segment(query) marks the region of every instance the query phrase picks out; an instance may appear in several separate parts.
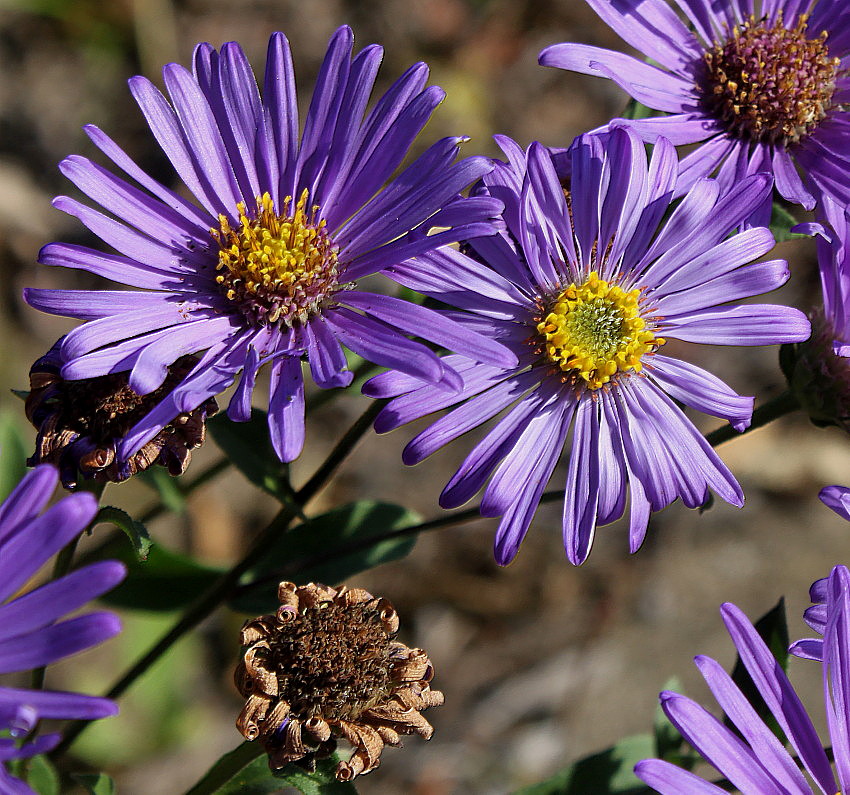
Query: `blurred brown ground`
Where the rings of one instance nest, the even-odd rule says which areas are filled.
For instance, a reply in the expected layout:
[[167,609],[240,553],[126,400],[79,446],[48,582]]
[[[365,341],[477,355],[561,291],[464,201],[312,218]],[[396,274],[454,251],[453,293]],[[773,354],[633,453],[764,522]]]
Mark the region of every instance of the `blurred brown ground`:
[[[644,549],[630,557],[623,523],[600,529],[589,563],[576,570],[565,561],[561,544],[559,507],[541,508],[515,563],[502,570],[491,561],[494,520],[483,520],[421,538],[411,557],[361,576],[356,583],[391,598],[401,614],[403,639],[430,651],[447,704],[429,715],[437,730],[430,744],[410,738],[404,751],[387,750],[381,769],[358,783],[364,794],[504,793],[547,776],[573,760],[650,726],[657,693],[671,675],[680,676],[690,694],[705,698],[690,658],[707,652],[730,664],[734,656],[716,610],[722,601],[734,601],[756,618],[786,594],[793,637],[805,634],[799,618],[810,583],[844,560],[849,528],[815,500],[821,486],[850,481],[850,446],[841,432],[816,430],[801,418],[788,419],[723,447],[722,454],[744,486],[748,505],[740,511],[718,503],[702,516],[676,505],[653,518]],[[172,179],[126,88],[126,78],[141,72],[158,82],[160,64],[171,59],[188,64],[194,42],[238,40],[259,69],[269,33],[282,29],[291,39],[304,103],[332,31],[345,21],[353,26],[359,47],[377,40],[387,48],[380,86],[386,87],[409,63],[423,58],[448,94],[421,142],[451,133],[472,136],[464,151],[496,154],[490,134],[503,132],[526,144],[534,139],[559,146],[622,111],[626,99],[612,83],[537,67],[536,55],[547,44],[569,40],[619,48],[621,43],[580,0],[391,0],[387,2],[132,0],[0,0],[0,331],[5,342],[0,368],[3,385],[25,387],[28,367],[71,324],[30,311],[19,299],[23,285],[94,287],[97,279],[36,265],[38,247],[51,239],[86,242],[85,229],[49,206],[51,196],[71,190],[55,165],[73,151],[101,159],[79,128],[96,122],[160,179]],[[232,723],[239,706],[230,681],[240,617],[218,616],[153,671],[124,704],[122,714],[82,736],[72,768],[103,765],[116,777],[120,793],[183,792],[221,755],[241,741]],[[427,517],[440,515],[436,496],[470,444],[463,440],[411,471],[400,465],[400,451],[413,429],[366,439],[312,509],[318,510],[363,497],[403,502]],[[230,561],[274,509],[234,473],[194,494],[189,515],[152,524],[154,537],[217,563]],[[100,691],[171,619],[131,616],[122,639],[62,666],[51,682]],[[686,354],[759,402],[782,390],[775,350],[691,348]],[[296,484],[306,476],[367,403],[355,395],[343,397],[308,422],[308,448],[294,468]],[[795,276],[776,298],[805,308],[818,298],[810,244],[797,242],[783,246]],[[150,491],[132,484],[110,490],[109,499],[136,511],[149,503]],[[804,663],[793,663],[793,676],[817,703],[820,683]],[[19,412],[20,404],[5,392],[0,404]],[[194,467],[217,456],[208,445]],[[706,430],[719,423],[697,419]]]

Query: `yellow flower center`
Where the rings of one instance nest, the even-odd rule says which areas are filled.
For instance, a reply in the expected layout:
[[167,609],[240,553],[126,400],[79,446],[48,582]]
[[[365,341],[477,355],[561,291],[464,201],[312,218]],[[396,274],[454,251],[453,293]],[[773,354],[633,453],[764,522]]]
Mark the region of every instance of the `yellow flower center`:
[[595,390],[607,383],[619,372],[639,372],[643,369],[642,357],[665,344],[665,340],[654,335],[647,327],[640,310],[640,288],[628,291],[599,278],[597,272],[592,271],[581,285],[572,283],[560,293],[537,324],[539,348],[547,360],[570,378],[576,384]]
[[244,203],[238,203],[239,227],[234,229],[224,215],[219,215],[220,229],[210,231],[220,246],[216,280],[225,296],[239,305],[250,319],[261,326],[281,322],[288,326],[305,322],[337,288],[337,248],[328,236],[325,219],[318,220],[320,206],[307,207],[308,193],[306,188],[293,208],[291,196],[284,198],[282,214],[277,214],[270,194],[266,193],[256,199],[256,210],[251,218]]

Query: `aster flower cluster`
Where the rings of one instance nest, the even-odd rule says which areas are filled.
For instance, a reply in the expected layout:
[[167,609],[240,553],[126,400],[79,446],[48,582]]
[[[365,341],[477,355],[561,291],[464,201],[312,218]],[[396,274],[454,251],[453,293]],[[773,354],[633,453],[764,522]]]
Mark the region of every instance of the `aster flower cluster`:
[[[292,766],[345,783],[378,768],[385,748],[435,731],[422,712],[443,703],[428,652],[399,640],[399,618],[389,600],[346,582],[350,576],[401,553],[380,545],[444,522],[385,528],[338,515],[310,516],[305,508],[371,423],[380,434],[429,418],[403,450],[403,463],[413,466],[471,433],[479,434],[438,497],[442,508],[457,509],[482,493],[477,512],[496,519],[495,560],[502,566],[513,561],[543,501],[561,502],[563,545],[570,564],[586,562],[598,528],[626,518],[630,554],[642,548],[652,515],[675,503],[703,509],[713,496],[741,509],[745,490],[713,448],[718,438],[746,432],[754,423],[754,401],[690,359],[693,344],[722,348],[779,344],[793,404],[819,423],[850,428],[850,8],[840,0],[586,0],[604,22],[651,61],[579,43],[555,43],[540,53],[540,64],[610,78],[651,112],[642,119],[615,119],[556,148],[495,135],[501,157],[458,156],[468,140],[460,135],[420,145],[426,124],[444,96],[417,62],[374,98],[383,51],[374,44],[355,53],[352,29],[342,25],[331,37],[302,123],[289,40],[280,32],[270,36],[264,72],[256,74],[238,43],[196,45],[190,66],[165,65],[162,91],[144,76],[130,79],[130,91],[174,174],[174,185],[156,179],[97,126],[84,129],[110,166],[73,154],[59,168],[86,200],[60,195],[53,204],[89,230],[87,244],[48,242],[38,261],[111,280],[110,289],[25,289],[23,298],[36,310],[81,321],[32,365],[25,413],[38,432],[30,472],[0,509],[0,673],[24,673],[98,644],[120,630],[110,612],[58,620],[108,591],[126,575],[123,564],[105,560],[73,568],[74,544],[98,513],[95,493],[158,465],[177,478],[186,471],[225,390],[228,408],[212,424],[231,440],[220,444],[247,478],[280,500],[281,512],[225,575],[173,561],[131,564],[130,589],[143,609],[169,600],[174,570],[213,579],[166,636],[108,692],[119,695],[180,637],[224,602],[262,614],[244,623],[234,681],[244,704],[235,722],[251,753],[265,753],[270,774],[293,785]],[[820,664],[835,768],[784,671],[745,614],[729,603],[720,610],[744,667],[790,746],[789,750],[717,661],[698,656],[697,665],[728,718],[727,726],[689,698],[665,690],[661,706],[675,730],[726,779],[720,786],[662,758],[640,761],[635,775],[660,793],[797,793],[850,791],[850,571],[840,565],[814,585],[807,620],[820,637],[796,642],[792,653]],[[116,713],[113,699],[4,686],[0,698],[0,763],[55,749],[60,735],[40,732],[42,719],[75,720],[60,751],[89,721]],[[362,370],[370,373],[360,391],[376,401],[300,490],[291,486],[288,467],[308,445],[308,392],[349,388]],[[796,269],[775,255],[771,219],[777,200],[815,212],[794,231],[816,237],[824,306],[812,312],[755,299],[784,285]],[[113,507],[105,509],[145,557],[150,540],[140,523]],[[822,501],[850,519],[849,490],[831,485]],[[0,767],[0,792],[31,792],[15,768]],[[725,421],[719,437],[704,437],[690,417],[694,411]],[[57,554],[52,580],[19,592]],[[259,415],[274,453],[269,459],[255,441]],[[58,480],[71,494],[41,514]],[[175,487],[180,498],[208,476]],[[243,438],[228,423],[252,423]]]

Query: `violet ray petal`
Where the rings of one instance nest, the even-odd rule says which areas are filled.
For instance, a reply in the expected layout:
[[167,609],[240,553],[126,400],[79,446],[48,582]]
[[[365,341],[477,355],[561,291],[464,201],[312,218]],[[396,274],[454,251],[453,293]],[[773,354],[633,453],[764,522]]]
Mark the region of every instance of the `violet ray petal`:
[[102,561],[85,567],[16,598],[0,607],[0,641],[31,632],[49,624],[84,605],[117,585],[126,575],[126,566],[116,561]]
[[787,792],[797,792],[805,795],[810,792],[807,782],[797,765],[774,734],[764,723],[756,711],[726,671],[715,660],[699,654],[695,659],[695,663],[719,705],[758,758],[763,766]]
[[481,489],[493,470],[512,450],[531,418],[546,404],[538,389],[513,407],[507,415],[498,421],[483,439],[475,445],[441,493],[439,503],[442,508],[455,508],[470,500],[475,493]]
[[169,332],[144,347],[135,362],[129,376],[128,385],[140,395],[148,394],[159,388],[168,376],[169,366],[182,356],[204,350],[219,341],[228,338],[239,331],[238,321],[232,315],[210,319],[204,318],[172,327]]
[[[729,302],[736,301],[769,292],[782,286],[791,276],[786,260],[771,260],[757,263],[752,263],[728,273],[723,273],[701,284],[693,284],[682,288],[680,292],[660,298],[657,303],[658,312],[664,317],[676,317]],[[707,271],[709,276],[713,268],[703,265],[703,272]],[[729,263],[723,263],[724,268]]]
[[661,795],[726,795],[726,791],[706,781],[695,774],[660,759],[648,759],[636,764],[634,770],[636,776]]
[[557,411],[562,415],[559,421],[553,418],[552,428],[555,432],[550,437],[546,437],[526,481],[522,484],[515,500],[509,507],[500,521],[494,543],[494,553],[498,565],[507,565],[515,556],[532,520],[546,486],[559,459],[569,427],[569,421],[565,420],[564,412],[571,414],[573,407],[569,405],[557,406]]
[[772,164],[772,171],[774,175],[776,188],[779,193],[790,202],[801,205],[809,211],[815,207],[815,199],[805,187],[786,149],[782,147],[775,147],[773,151]]
[[672,398],[704,413],[728,420],[736,430],[743,431],[750,425],[754,401],[753,396],[740,396],[721,380],[709,372],[688,362],[656,354],[649,365],[649,376],[657,381]]
[[[838,485],[832,485],[823,488],[819,493],[819,499],[828,507],[844,519],[850,521],[850,488]],[[825,602],[825,598],[820,600]]]
[[578,249],[578,256],[581,262],[589,262],[596,241],[598,230],[600,182],[603,164],[601,142],[593,136],[584,135],[575,141],[570,150],[572,170],[570,185],[573,211],[573,226]]
[[36,709],[39,719],[82,720],[93,720],[112,716],[118,713],[118,706],[111,699],[61,691],[47,691],[0,687],[0,708],[5,704],[14,705],[24,703]]
[[662,708],[673,724],[691,745],[716,768],[744,795],[789,795],[773,779],[750,748],[711,714],[692,700],[669,691],[661,694]]
[[162,289],[172,290],[179,287],[178,275],[156,269],[126,257],[104,253],[83,246],[61,243],[51,243],[44,246],[39,253],[38,258],[39,263],[52,266],[61,266],[84,270],[99,276],[133,287],[155,290]]
[[499,464],[485,490],[480,507],[481,516],[498,516],[504,514],[517,498],[523,484],[531,483],[535,473],[535,465],[547,455],[552,439],[562,439],[566,437],[565,420],[568,427],[572,416],[571,402],[565,400],[556,393],[543,403],[528,420],[510,452]]
[[730,156],[737,146],[737,141],[719,133],[716,137],[708,139],[700,146],[680,160],[679,167],[679,176],[676,189],[676,195],[680,196],[690,190],[697,181],[710,175]]
[[246,346],[243,337],[236,337],[215,344],[207,351],[189,375],[125,435],[118,452],[120,459],[126,459],[138,450],[179,414],[191,411],[229,386],[244,363]]
[[97,645],[120,632],[121,626],[117,617],[110,613],[101,612],[87,614],[30,633],[24,638],[13,638],[0,642],[0,674],[26,670],[47,665]]
[[780,666],[745,615],[734,605],[726,602],[721,608],[721,615],[741,659],[763,699],[812,777],[825,792],[831,792],[835,789],[832,771],[821,742],[804,707]]
[[827,621],[823,642],[823,678],[827,720],[840,790],[845,792],[850,784],[850,572],[843,566],[835,566],[828,580]]
[[162,244],[188,249],[191,242],[204,246],[210,242],[209,222],[204,226],[187,221],[183,215],[169,206],[139,190],[101,166],[81,156],[73,155],[68,157],[59,164],[60,171],[86,195],[119,219],[146,234]]
[[4,539],[0,559],[0,603],[14,594],[42,565],[80,533],[94,516],[97,511],[97,501],[90,493],[79,493],[68,496],[54,505],[40,516],[29,521],[25,532],[19,532]]
[[303,326],[307,342],[308,360],[315,383],[321,388],[343,388],[349,386],[353,379],[353,374],[348,368],[348,364],[343,350],[338,340],[328,328],[324,319],[320,315]]
[[0,506],[0,545],[22,530],[26,523],[34,519],[48,502],[58,480],[58,474],[54,467],[47,465],[41,465],[26,473]]
[[206,228],[210,225],[211,216],[173,191],[152,178],[141,168],[105,133],[93,124],[84,125],[83,129],[95,145],[122,171],[142,187],[158,198],[166,205],[177,211],[191,224],[201,229]]
[[[393,370],[388,370],[372,378],[364,384],[363,394],[372,397],[381,398],[398,396],[410,392],[419,392],[426,401],[444,395],[442,388],[430,385],[413,376]],[[443,365],[450,367],[465,379],[467,373],[477,370],[481,365],[465,357],[452,354],[442,357]],[[503,372],[501,368],[491,368],[497,375]]]
[[651,512],[651,506],[642,483],[627,466],[629,477],[629,550],[632,555],[639,550],[645,539]]
[[175,250],[136,231],[77,201],[65,196],[60,196],[53,200],[53,206],[59,210],[75,217],[96,236],[120,253],[138,262],[146,264],[158,269],[180,275],[183,268],[181,259],[191,259],[195,256],[187,249]]
[[23,296],[30,306],[44,312],[84,320],[91,320],[108,318],[119,313],[147,312],[154,309],[161,308],[171,299],[174,304],[180,295],[161,292],[140,292],[100,290],[76,290],[25,288]]
[[[0,761],[14,759],[25,758],[50,751],[60,742],[62,736],[58,733],[52,733],[41,735],[19,747],[16,740],[0,739]],[[18,779],[11,777],[4,781],[2,777],[6,775],[6,767],[0,764],[0,783],[11,782],[13,786],[20,783]],[[23,793],[23,795],[37,795],[25,784],[21,789],[10,788],[9,793]],[[7,795],[4,790],[3,795]]]
[[554,167],[549,151],[541,145],[535,142],[529,148],[527,160],[527,178],[530,188],[530,193],[536,200],[539,205],[539,213],[534,215],[544,230],[551,227],[551,234],[546,235],[550,252],[556,259],[560,259],[563,251],[569,260],[575,261],[577,257],[573,241],[573,232],[570,220],[570,215],[563,188]]
[[470,240],[470,247],[497,273],[515,285],[529,295],[534,294],[534,288],[528,270],[507,241],[498,235],[494,235]]
[[[408,465],[419,463],[449,442],[487,421],[522,397],[525,392],[536,384],[537,379],[532,373],[522,373],[492,385],[492,379],[484,377],[472,378],[465,383],[465,389],[457,398],[471,396],[470,400],[439,419],[414,437],[405,447],[402,456],[403,462]],[[416,412],[421,404],[417,401],[397,402],[401,404],[393,407],[392,422],[400,424],[410,420],[409,414]],[[428,410],[443,408],[442,404],[429,401]],[[445,402],[456,397],[448,394]],[[413,411],[404,412],[407,407]]]
[[574,565],[579,565],[587,559],[594,539],[598,506],[600,469],[598,458],[599,432],[601,407],[594,400],[584,399],[577,402],[573,426],[573,434],[563,504],[562,527],[564,546],[568,560]]
[[512,351],[493,339],[473,333],[454,323],[451,319],[419,305],[394,297],[371,293],[349,291],[339,295],[338,299],[341,304],[358,309],[394,327],[417,336],[485,364],[512,369],[517,365],[517,357]]
[[596,522],[600,525],[610,524],[623,514],[627,492],[626,485],[626,467],[619,434],[619,426],[611,420],[611,401],[604,397],[600,400],[601,412],[599,418],[599,436],[597,452],[599,468],[598,501]]
[[147,121],[150,130],[182,181],[214,219],[226,209],[207,181],[202,182],[198,164],[191,151],[174,110],[159,90],[146,78],[137,75],[128,81],[129,88]]
[[267,109],[269,123],[280,170],[280,184],[277,190],[279,198],[294,193],[294,180],[295,154],[297,150],[299,121],[293,64],[288,40],[284,34],[277,32],[270,37],[268,46],[263,95],[264,105]]
[[335,313],[326,315],[326,320],[331,330],[343,344],[355,353],[376,364],[401,371],[428,382],[439,382],[443,375],[443,367],[438,357],[422,344],[407,339],[391,327],[377,320],[359,315],[341,306]]
[[305,433],[304,385],[300,358],[284,355],[275,360],[271,366],[270,387],[270,398],[268,418],[269,429],[274,449],[281,461],[289,462],[297,458],[303,448]]
[[241,377],[228,405],[227,414],[230,419],[235,422],[248,422],[251,417],[251,404],[256,381],[256,377],[259,367],[259,355],[255,345],[248,345]]
[[471,310],[483,315],[503,319],[514,319],[518,309],[533,311],[534,304],[510,282],[493,269],[481,267],[479,263],[455,249],[444,247],[389,267],[384,271],[384,275],[411,289],[462,309]]
[[178,64],[168,64],[163,70],[163,80],[168,91],[201,180],[207,182],[223,207],[225,216],[236,221],[236,205],[240,202],[250,203],[252,197],[244,197],[238,185],[219,130],[207,100],[191,73]]
[[803,639],[792,643],[789,647],[789,653],[801,659],[807,659],[819,662],[823,662],[823,641],[820,639]]
[[743,306],[723,307],[696,311],[674,318],[664,318],[664,335],[684,341],[720,345],[768,345],[803,341],[809,338],[811,331],[809,320],[798,310],[779,305],[748,304]]
[[716,122],[698,113],[690,112],[685,112],[663,117],[651,117],[643,119],[615,119],[610,123],[613,128],[623,127],[631,130],[645,142],[654,144],[660,137],[666,138],[676,147],[701,142],[718,133]]
[[[591,66],[617,84],[628,94],[643,104],[664,112],[678,113],[685,111],[692,110],[697,100],[692,83],[676,80],[674,85],[675,93],[667,89],[667,85],[660,89],[651,83],[642,83],[634,82],[626,76],[631,72],[631,64],[611,63],[620,59],[613,59],[609,57],[603,62],[595,61],[591,62]],[[656,77],[651,74],[650,79],[657,83]],[[643,79],[645,75],[641,74],[638,79]]]

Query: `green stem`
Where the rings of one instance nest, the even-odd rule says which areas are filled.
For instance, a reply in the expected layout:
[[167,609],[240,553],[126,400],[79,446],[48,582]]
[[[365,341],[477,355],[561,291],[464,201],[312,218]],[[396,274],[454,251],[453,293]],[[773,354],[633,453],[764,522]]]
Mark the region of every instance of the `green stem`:
[[754,409],[750,426],[741,432],[736,431],[731,425],[727,424],[706,435],[706,439],[712,447],[716,447],[725,442],[743,435],[764,426],[772,421],[792,412],[800,408],[799,404],[792,392],[786,391]]
[[[120,678],[106,694],[107,698],[115,699],[121,695],[165,653],[179,639],[203,620],[234,591],[240,578],[264,556],[267,550],[289,526],[300,511],[316,494],[369,428],[381,405],[373,402],[364,413],[345,434],[316,472],[296,494],[294,504],[283,508],[267,527],[258,536],[244,557],[222,576],[186,610],[174,626]],[[85,728],[90,721],[74,721],[68,728],[62,741],[50,755],[54,757],[62,754]]]

